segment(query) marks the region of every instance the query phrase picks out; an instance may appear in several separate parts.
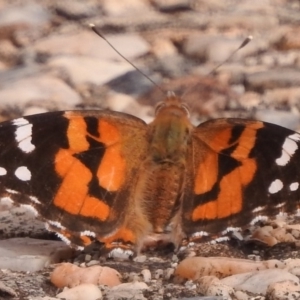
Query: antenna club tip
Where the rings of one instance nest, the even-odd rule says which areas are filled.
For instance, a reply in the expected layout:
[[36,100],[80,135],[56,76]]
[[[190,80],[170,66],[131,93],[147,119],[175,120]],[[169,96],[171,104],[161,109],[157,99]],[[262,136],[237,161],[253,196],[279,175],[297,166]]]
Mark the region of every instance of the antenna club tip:
[[252,40],[253,38],[252,34],[251,36],[250,34],[247,38],[247,39]]
[[95,26],[92,22],[91,24],[90,22],[89,27],[94,28]]

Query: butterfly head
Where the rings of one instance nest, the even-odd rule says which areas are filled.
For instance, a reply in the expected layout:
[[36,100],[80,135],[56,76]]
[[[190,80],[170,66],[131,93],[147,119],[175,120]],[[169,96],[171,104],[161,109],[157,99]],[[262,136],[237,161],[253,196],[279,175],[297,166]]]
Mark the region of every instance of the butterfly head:
[[163,102],[158,103],[155,109],[155,114],[158,118],[159,115],[165,114],[165,111],[170,112],[176,113],[177,110],[178,115],[185,115],[188,119],[190,115],[188,104],[184,103],[183,103],[181,99],[173,92],[168,92],[167,96],[166,97]]
[[158,104],[155,111],[156,115],[154,121],[150,124],[151,132],[151,149],[154,161],[164,161],[166,160],[174,162],[180,161],[184,158],[187,145],[193,126],[189,119],[189,111],[187,105],[183,103],[180,98],[173,93],[168,93],[166,99],[162,102]]

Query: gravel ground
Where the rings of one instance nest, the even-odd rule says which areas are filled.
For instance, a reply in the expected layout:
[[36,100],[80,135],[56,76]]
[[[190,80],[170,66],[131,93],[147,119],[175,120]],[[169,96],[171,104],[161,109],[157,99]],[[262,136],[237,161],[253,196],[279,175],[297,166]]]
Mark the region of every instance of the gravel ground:
[[[242,117],[259,119],[276,123],[295,130],[300,130],[300,2],[291,0],[257,1],[159,0],[133,0],[119,1],[115,0],[59,1],[39,1],[35,0],[15,1],[0,0],[0,121],[23,115],[55,110],[105,108],[131,113],[149,121],[153,118],[155,105],[165,97],[160,89],[176,91],[191,107],[193,122],[197,124],[208,119],[219,117]],[[78,264],[88,264],[95,260],[117,269],[126,283],[137,279],[143,281],[142,270],[150,269],[152,280],[146,283],[150,288],[142,294],[137,293],[134,299],[182,299],[199,296],[194,282],[176,282],[171,275],[178,262],[191,253],[174,254],[170,249],[146,252],[141,261],[125,262],[106,260],[100,257],[97,248],[76,254],[70,260]],[[285,243],[272,247],[255,243],[246,244],[233,241],[227,244],[213,245],[198,245],[191,251],[202,256],[218,256],[242,258],[257,257],[268,259],[300,258],[298,247],[296,243]],[[8,291],[0,292],[0,299],[27,299],[31,297],[55,296],[59,291],[48,281],[52,266],[36,273],[13,272],[6,270],[0,270],[0,280],[18,292],[16,297]],[[92,22],[114,45],[123,54],[160,86],[155,86],[127,63],[88,28]],[[225,60],[249,34],[254,36],[253,41],[212,74],[208,75],[220,62]],[[3,238],[16,236],[14,230],[4,231]],[[108,290],[104,288],[105,295],[103,299],[111,299]]]

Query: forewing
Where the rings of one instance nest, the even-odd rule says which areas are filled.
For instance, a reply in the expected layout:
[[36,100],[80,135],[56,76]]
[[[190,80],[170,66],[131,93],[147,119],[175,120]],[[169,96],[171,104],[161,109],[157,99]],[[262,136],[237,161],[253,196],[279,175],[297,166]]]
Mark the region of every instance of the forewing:
[[[142,120],[126,114],[107,111],[71,111],[67,112],[54,112],[24,117],[0,124],[0,190],[1,196],[14,201],[19,204],[29,206],[48,223],[50,229],[57,231],[71,240],[74,244],[84,244],[80,236],[105,236],[115,230],[122,223],[134,185],[134,174],[146,153],[147,145],[146,134],[147,126]],[[78,241],[74,238],[67,232],[76,232]]]

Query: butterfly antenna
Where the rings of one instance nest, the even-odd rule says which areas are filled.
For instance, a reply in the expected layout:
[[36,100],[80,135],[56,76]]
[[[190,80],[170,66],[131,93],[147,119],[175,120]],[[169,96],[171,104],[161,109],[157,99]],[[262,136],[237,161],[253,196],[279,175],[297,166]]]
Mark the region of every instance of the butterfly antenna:
[[146,78],[155,86],[165,94],[166,93],[161,86],[160,86],[155,82],[147,75],[136,66],[122,54],[114,47],[96,27],[94,24],[89,24],[90,28],[100,37],[119,55],[128,63],[141,74]]
[[[238,51],[246,46],[253,38],[252,36],[248,36],[248,37],[244,39],[240,46],[231,53],[228,58],[223,61],[220,63],[209,72],[206,76],[210,76],[211,75],[218,69],[223,65],[229,61]],[[199,84],[196,84],[186,90],[181,96],[181,98],[182,98],[197,86]]]
[[208,76],[213,74],[217,69],[229,61],[238,51],[246,46],[253,38],[253,36],[248,36],[241,44],[241,45],[230,54],[229,57],[220,63],[215,67],[207,74]]

